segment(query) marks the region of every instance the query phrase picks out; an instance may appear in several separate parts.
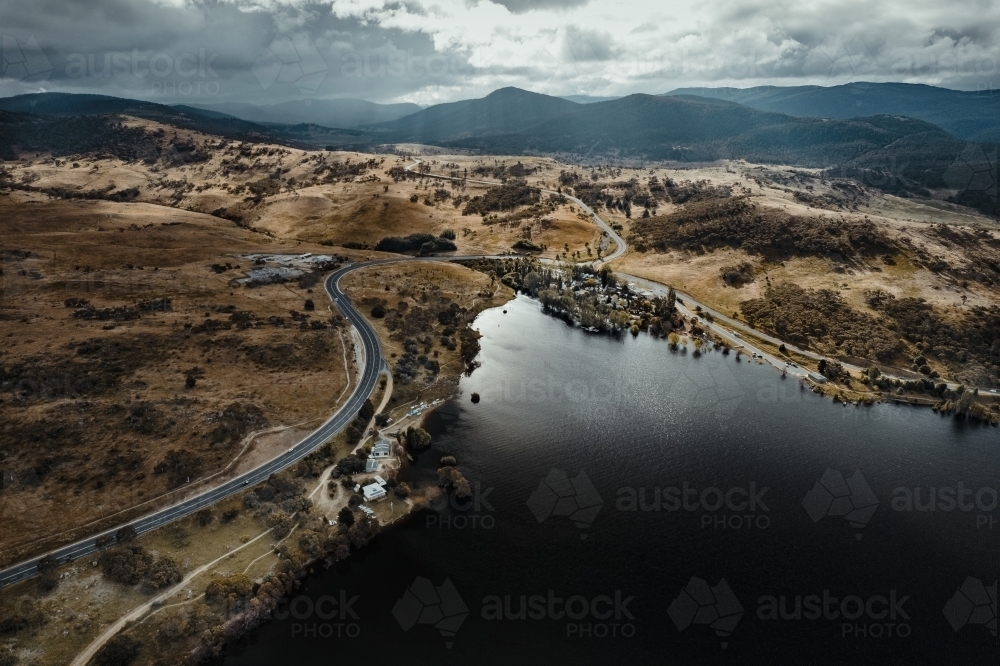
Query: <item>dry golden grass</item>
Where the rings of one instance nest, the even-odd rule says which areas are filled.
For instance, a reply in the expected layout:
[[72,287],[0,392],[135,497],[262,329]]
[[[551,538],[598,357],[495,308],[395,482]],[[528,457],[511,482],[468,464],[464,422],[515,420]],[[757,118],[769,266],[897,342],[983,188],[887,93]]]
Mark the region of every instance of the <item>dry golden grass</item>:
[[[153,473],[168,449],[186,449],[202,460],[195,481],[225,469],[243,447],[242,434],[215,442],[209,435],[216,427],[216,415],[234,402],[260,409],[269,426],[313,422],[333,411],[346,386],[344,341],[347,329],[301,330],[288,312],[303,312],[307,297],[317,304],[311,320],[328,321],[333,314],[321,284],[305,290],[292,283],[249,289],[230,284],[242,271],[213,272],[211,264],[249,265],[240,255],[248,251],[295,252],[324,249],[272,240],[217,218],[153,205],[100,202],[41,201],[41,195],[16,193],[0,198],[0,231],[4,250],[30,250],[29,258],[9,257],[4,266],[0,329],[4,342],[0,362],[16,383],[0,396],[5,444],[0,467],[6,473],[0,515],[8,527],[0,535],[3,561],[13,561],[26,554],[98,530],[95,521],[137,505],[146,513],[167,490],[166,474]],[[128,321],[99,321],[74,318],[66,299],[84,299],[100,310],[163,297],[171,298],[172,309]],[[228,324],[230,309],[251,313],[265,324],[259,327],[199,333],[196,328],[208,319]],[[131,409],[151,407],[151,427],[132,422]],[[186,371],[199,368],[196,387],[185,387]],[[80,355],[79,346],[86,344],[102,349],[96,356]],[[271,316],[285,319],[283,328],[266,323]]]

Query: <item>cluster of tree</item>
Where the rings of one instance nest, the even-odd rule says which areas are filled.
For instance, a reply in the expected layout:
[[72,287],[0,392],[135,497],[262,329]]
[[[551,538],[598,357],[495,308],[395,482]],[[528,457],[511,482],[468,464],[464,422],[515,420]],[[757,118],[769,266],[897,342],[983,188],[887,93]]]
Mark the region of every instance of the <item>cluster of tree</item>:
[[[397,361],[394,368],[394,377],[404,385],[408,384],[416,379],[422,369],[426,369],[431,375],[438,375],[441,366],[437,360],[426,355],[417,353],[419,349],[415,340],[407,339],[404,343],[404,352]],[[442,336],[449,348],[454,348],[454,344],[448,336]],[[430,342],[430,336],[425,336],[425,341]]]
[[392,236],[384,237],[376,244],[375,249],[379,251],[399,253],[418,252],[422,255],[427,255],[442,252],[456,251],[457,247],[451,238],[423,233],[418,233],[404,237]]
[[489,259],[480,259],[464,262],[465,266],[490,276],[495,280],[515,290],[521,290],[524,278],[527,274],[541,270],[541,265],[536,258],[515,257],[517,258]]
[[393,179],[394,182],[398,182],[409,179],[415,179],[422,178],[423,175],[414,171],[406,169],[404,166],[394,166],[386,171],[386,175]]
[[772,332],[782,339],[802,345],[819,344],[847,355],[882,361],[892,359],[901,349],[899,333],[888,326],[886,322],[850,307],[837,291],[805,289],[792,282],[766,287],[763,297],[745,301],[740,304],[740,310],[750,325]]
[[528,252],[539,253],[543,251],[545,247],[526,239],[520,239],[511,245],[512,249],[525,251]]
[[211,153],[192,139],[182,140],[174,136],[166,145],[161,147],[161,156],[164,164],[172,167],[208,161],[211,157]]
[[677,249],[702,252],[724,247],[741,249],[752,254],[798,254],[814,256],[837,256],[846,259],[856,254],[881,255],[894,249],[893,242],[872,222],[794,216],[780,210],[758,206],[744,196],[692,202],[669,214],[638,220],[633,224],[630,239],[638,251]]
[[530,186],[522,179],[511,179],[499,186],[489,188],[484,194],[472,197],[466,204],[462,211],[463,215],[477,214],[484,216],[490,213],[500,211],[510,211],[522,206],[532,205],[538,203],[540,199],[540,189]]
[[503,215],[496,213],[491,213],[483,216],[482,223],[487,226],[497,225],[509,229],[518,228],[524,221],[532,221],[532,223],[542,223],[546,216],[556,211],[560,205],[565,204],[567,200],[559,193],[540,200],[536,203]]
[[23,631],[33,631],[42,627],[49,621],[51,614],[44,601],[37,600],[28,595],[20,597],[17,603],[7,604],[0,608],[0,636],[11,634]]
[[960,315],[957,321],[952,317],[946,317],[922,298],[897,298],[881,289],[865,292],[866,302],[875,310],[891,319],[895,328],[921,352],[912,361],[912,369],[929,376],[933,374],[927,362],[927,357],[932,357],[943,363],[957,366],[955,376],[961,381],[980,386],[1000,386],[1000,306],[974,306]]
[[732,186],[724,184],[714,185],[707,180],[689,181],[676,181],[668,177],[661,182],[654,176],[649,179],[648,184],[651,193],[658,199],[663,199],[679,205],[701,201],[708,201],[727,198],[732,196]]
[[364,176],[371,170],[379,168],[384,162],[384,158],[373,158],[358,162],[353,162],[348,158],[342,162],[335,160],[326,162],[326,155],[319,154],[316,160],[319,164],[312,170],[315,177],[323,176],[324,182],[336,182],[340,180],[350,180],[355,177]]
[[439,470],[437,470],[438,480],[438,485],[449,490],[453,490],[455,494],[458,498],[469,498],[472,494],[471,487],[467,479],[458,468],[456,459],[452,456],[445,456],[441,458]]
[[227,406],[214,420],[215,426],[209,434],[209,438],[212,444],[232,445],[238,442],[249,432],[253,429],[258,429],[266,426],[268,422],[262,410],[258,407],[250,403],[234,402]]
[[39,560],[37,567],[39,575],[37,586],[40,592],[46,593],[56,588],[59,582],[59,576],[57,572],[59,564],[58,558],[48,555]]
[[996,424],[1000,420],[1000,416],[991,413],[989,407],[977,400],[979,393],[978,388],[970,390],[963,386],[959,386],[955,391],[946,390],[943,394],[945,400],[934,407],[936,411],[942,413],[966,416],[973,419]]
[[352,453],[343,457],[336,462],[334,469],[332,473],[335,478],[342,476],[351,476],[355,474],[362,473],[365,469],[365,458],[361,455]]
[[112,321],[121,322],[139,319],[141,315],[137,307],[123,305],[99,309],[89,304],[74,311],[72,316],[77,319],[92,321]]
[[419,427],[409,426],[405,432],[400,434],[400,443],[406,446],[406,448],[417,453],[429,447],[432,439],[430,434],[425,430]]
[[168,557],[155,558],[140,544],[133,542],[125,542],[102,552],[98,558],[98,565],[105,577],[120,584],[130,586],[142,583],[144,588],[150,591],[164,589],[179,582],[182,577],[179,567],[175,561]]
[[849,373],[844,369],[842,364],[838,362],[826,359],[820,359],[817,365],[817,371],[826,378],[833,381],[837,381],[849,377]]
[[500,180],[504,180],[508,178],[523,178],[538,171],[537,167],[527,167],[519,161],[516,164],[509,166],[502,164],[476,166],[473,170],[474,176],[481,177],[492,177]]
[[167,451],[163,459],[154,466],[153,473],[158,475],[166,473],[168,488],[173,489],[185,484],[199,475],[202,469],[203,462],[199,456],[186,449],[172,449]]
[[161,153],[157,138],[140,128],[129,127],[113,117],[95,116],[38,116],[0,111],[0,159],[13,160],[22,152],[47,153],[55,157],[74,155],[92,155],[98,159],[115,158],[130,162],[141,160],[155,162]]
[[375,409],[370,398],[367,398],[360,409],[356,417],[347,427],[345,431],[348,443],[353,446],[360,442],[364,434],[368,424],[375,414]]
[[719,270],[725,284],[729,286],[738,288],[753,282],[755,278],[755,272],[753,264],[749,262],[741,262],[738,264],[725,266]]
[[432,374],[437,374],[441,367],[435,357],[437,352],[432,350],[435,339],[444,347],[451,351],[459,349],[467,370],[475,367],[474,360],[479,351],[478,334],[467,326],[472,314],[440,293],[438,289],[433,289],[420,295],[419,304],[411,307],[407,300],[400,300],[396,308],[385,312],[385,324],[392,338],[403,341],[404,351],[394,366],[394,377],[402,383],[406,384],[417,378],[422,367]]
[[[965,229],[948,224],[930,225],[929,230],[943,245],[965,256],[967,264],[957,267],[947,266],[951,273],[963,280],[976,280],[991,287],[1000,281],[1000,239],[994,238],[987,228]],[[924,263],[930,265],[925,258]],[[921,249],[916,246],[915,251]]]
[[235,573],[218,577],[209,583],[205,590],[205,601],[210,604],[218,603],[225,604],[227,608],[233,608],[250,598],[253,592],[253,580],[244,573]]
[[308,511],[312,504],[310,500],[305,496],[303,485],[297,481],[293,471],[286,471],[281,473],[272,475],[267,481],[248,492],[243,497],[243,505],[247,508],[252,509],[256,518],[268,521],[269,527],[274,527],[275,519],[280,520],[287,518],[301,511]]
[[281,191],[282,183],[280,179],[272,175],[258,180],[245,183],[246,188],[250,191],[252,200],[257,203],[269,196],[275,195]]
[[140,655],[142,644],[133,636],[126,634],[117,634],[110,639],[97,653],[94,658],[95,666],[131,666]]

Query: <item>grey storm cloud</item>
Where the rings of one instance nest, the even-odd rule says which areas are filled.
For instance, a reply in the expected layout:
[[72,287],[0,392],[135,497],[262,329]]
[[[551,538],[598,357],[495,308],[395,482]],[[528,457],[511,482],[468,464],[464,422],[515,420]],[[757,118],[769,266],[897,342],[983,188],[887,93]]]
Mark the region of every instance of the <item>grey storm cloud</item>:
[[860,80],[921,82],[965,89],[996,89],[1000,81],[1000,3],[985,0],[959,5],[923,0],[876,2],[857,0],[807,4],[781,0],[740,0],[692,5],[685,0],[635,1],[624,6],[614,0],[470,0],[445,4],[435,0],[71,0],[5,0],[0,3],[0,28],[4,57],[0,78],[0,95],[43,90],[94,92],[162,101],[237,101],[271,103],[306,97],[357,97],[377,101],[438,102],[477,96],[508,84],[551,94],[621,95],[636,92],[662,92],[680,86],[834,84]]
[[608,61],[614,59],[621,51],[610,34],[601,32],[596,30],[582,29],[574,25],[569,25],[566,30],[563,39],[563,57],[577,61]]
[[503,6],[513,13],[522,13],[545,9],[570,9],[587,4],[591,0],[488,0]]

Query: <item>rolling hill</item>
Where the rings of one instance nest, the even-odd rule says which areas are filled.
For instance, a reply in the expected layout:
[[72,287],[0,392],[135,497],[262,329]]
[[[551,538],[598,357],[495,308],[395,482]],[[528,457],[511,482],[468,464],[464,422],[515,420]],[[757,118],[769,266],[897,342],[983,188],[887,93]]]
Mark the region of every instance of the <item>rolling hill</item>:
[[276,140],[275,135],[263,126],[220,113],[207,112],[187,106],[176,107],[145,101],[102,95],[62,93],[35,93],[9,97],[0,99],[0,110],[38,116],[91,116],[128,115],[165,123],[231,138],[241,138],[261,140],[266,139]]
[[196,105],[197,109],[224,114],[256,123],[275,123],[285,125],[307,124],[333,128],[351,129],[359,126],[392,121],[420,111],[422,107],[411,103],[389,104],[380,104],[358,99],[341,99],[323,100],[307,99],[285,102],[272,105],[256,105],[236,102]]
[[465,138],[516,132],[530,126],[560,117],[578,109],[582,105],[563,99],[509,87],[494,91],[483,98],[436,105],[392,122],[376,124],[367,127],[380,142],[411,142],[433,144]]
[[439,144],[497,154],[556,154],[579,160],[615,158],[701,162],[722,159],[744,159],[752,162],[824,168],[831,177],[853,178],[871,186],[900,195],[931,195],[930,190],[959,190],[955,200],[996,216],[996,186],[972,193],[953,174],[956,165],[967,171],[961,157],[972,146],[988,157],[983,162],[990,178],[996,179],[995,159],[991,168],[988,155],[996,155],[996,146],[971,144],[926,121],[895,115],[877,115],[844,119],[800,117],[752,108],[726,100],[686,95],[633,95],[620,99],[577,106],[565,114],[507,133],[492,133],[478,136],[438,135]]
[[[32,145],[41,150],[51,147],[45,124],[33,119],[57,116],[106,116],[129,114],[223,136],[285,142],[291,145],[368,150],[389,143],[422,143],[494,154],[555,154],[578,160],[630,159],[699,162],[727,159],[828,169],[828,175],[852,178],[900,195],[929,195],[931,189],[959,191],[956,200],[996,215],[996,146],[962,141],[928,121],[892,114],[847,118],[804,117],[753,108],[729,100],[691,95],[633,95],[613,100],[584,104],[512,88],[503,88],[483,98],[433,106],[392,121],[350,129],[333,129],[313,123],[259,125],[214,111],[95,95],[40,94],[0,99],[0,110],[26,115],[5,119],[8,132],[17,132],[0,146],[7,156]],[[81,148],[91,145],[80,134],[94,131],[109,137],[120,131],[109,125],[90,125],[73,120],[64,128],[53,126],[53,133],[68,133],[66,142]],[[968,197],[961,194],[970,188],[953,175],[956,165],[965,170],[986,171],[975,179],[976,193]],[[983,165],[970,167],[963,160],[971,147]],[[149,153],[130,137],[128,155]],[[979,187],[984,178],[994,185]],[[103,140],[105,151],[113,141]]]
[[851,83],[837,86],[794,86],[790,87],[764,86],[744,89],[732,88],[684,88],[671,91],[668,95],[691,95],[731,101],[763,111],[778,112],[800,117],[847,118],[876,115],[902,115],[930,122],[959,138],[974,141],[1000,141],[1000,95],[960,91],[919,84],[893,83]]

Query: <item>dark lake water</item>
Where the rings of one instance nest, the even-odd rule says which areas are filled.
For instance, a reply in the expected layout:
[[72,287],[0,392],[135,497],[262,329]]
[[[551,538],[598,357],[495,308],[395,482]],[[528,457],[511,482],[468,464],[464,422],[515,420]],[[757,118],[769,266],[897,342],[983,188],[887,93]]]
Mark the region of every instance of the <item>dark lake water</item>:
[[[535,302],[520,296],[514,303],[481,314],[482,367],[461,382],[461,394],[428,419],[435,443],[409,472],[414,485],[431,484],[441,455],[454,455],[476,491],[476,502],[426,511],[386,531],[350,562],[306,579],[287,609],[229,654],[228,665],[321,664],[368,658],[378,663],[437,664],[976,664],[997,663],[996,588],[1000,547],[1000,435],[997,430],[906,406],[843,407],[802,390],[796,380],[720,353],[671,353],[662,339],[592,336],[543,315]],[[481,403],[470,404],[471,392],[481,393]]]

